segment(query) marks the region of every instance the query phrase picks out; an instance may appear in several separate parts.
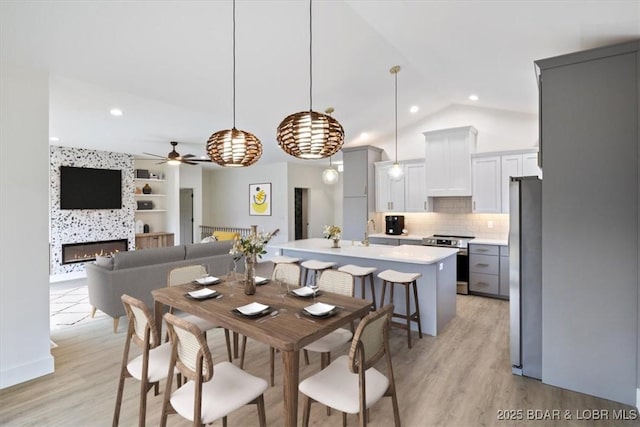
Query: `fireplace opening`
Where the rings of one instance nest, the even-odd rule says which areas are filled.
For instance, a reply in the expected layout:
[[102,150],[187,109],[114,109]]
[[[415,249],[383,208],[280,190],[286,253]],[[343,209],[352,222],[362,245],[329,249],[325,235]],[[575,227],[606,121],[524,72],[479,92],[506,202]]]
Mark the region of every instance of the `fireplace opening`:
[[62,244],[62,264],[69,264],[92,261],[98,256],[111,255],[117,252],[126,251],[128,250],[128,239],[120,239],[118,240],[113,240],[77,243]]

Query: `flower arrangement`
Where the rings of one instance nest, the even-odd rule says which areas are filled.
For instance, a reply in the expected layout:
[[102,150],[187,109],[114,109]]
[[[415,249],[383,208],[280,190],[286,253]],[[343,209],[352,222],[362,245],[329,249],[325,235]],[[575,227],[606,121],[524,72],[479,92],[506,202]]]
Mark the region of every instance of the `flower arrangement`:
[[265,247],[275,233],[266,233],[262,232],[256,233],[252,232],[249,236],[242,238],[237,236],[232,247],[229,252],[230,254],[234,255],[234,259],[237,260],[244,256],[249,256],[256,255],[261,259],[261,255],[267,253]]
[[323,230],[323,236],[328,239],[340,239],[341,235],[341,228],[335,225],[330,225],[332,226],[325,226]]

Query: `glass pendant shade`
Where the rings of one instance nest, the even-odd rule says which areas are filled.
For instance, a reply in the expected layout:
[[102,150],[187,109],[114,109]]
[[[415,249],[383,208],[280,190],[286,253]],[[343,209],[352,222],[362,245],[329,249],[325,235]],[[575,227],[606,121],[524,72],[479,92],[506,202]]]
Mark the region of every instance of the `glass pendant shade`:
[[388,177],[393,181],[397,181],[401,180],[404,176],[404,169],[401,165],[396,162],[387,170]]
[[281,122],[277,129],[277,138],[280,148],[288,154],[301,159],[319,159],[331,156],[340,150],[344,142],[344,131],[342,125],[329,115],[310,110],[289,115]]
[[224,167],[246,167],[251,165],[258,161],[262,154],[262,145],[256,136],[246,131],[239,130],[234,128],[216,132],[212,134],[207,143],[207,152],[212,161]]
[[328,185],[332,185],[336,184],[339,178],[339,174],[337,170],[330,166],[322,172],[322,179],[323,183]]

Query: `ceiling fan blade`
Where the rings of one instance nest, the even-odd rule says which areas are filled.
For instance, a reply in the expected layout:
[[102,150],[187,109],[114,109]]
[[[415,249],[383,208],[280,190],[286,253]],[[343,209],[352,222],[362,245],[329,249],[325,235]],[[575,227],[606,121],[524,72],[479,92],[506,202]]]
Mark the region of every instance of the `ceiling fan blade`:
[[197,163],[190,161],[186,160],[183,160],[182,163],[192,165],[197,165]]
[[196,157],[192,154],[186,154],[180,157],[183,159],[188,159],[194,157]]
[[163,158],[163,159],[167,157],[165,156],[163,156],[155,154],[143,152],[143,154],[153,156],[159,158]]
[[167,162],[165,159],[164,161],[163,161],[156,163],[158,165],[163,164]]
[[195,158],[193,159],[189,159],[189,161],[194,162],[213,162],[209,159],[203,159],[199,158]]

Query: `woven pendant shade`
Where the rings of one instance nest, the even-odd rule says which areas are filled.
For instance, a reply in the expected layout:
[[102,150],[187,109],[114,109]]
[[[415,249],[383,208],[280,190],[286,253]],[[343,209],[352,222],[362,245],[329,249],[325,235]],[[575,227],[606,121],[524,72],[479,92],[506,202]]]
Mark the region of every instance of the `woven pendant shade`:
[[296,113],[288,116],[280,123],[277,129],[277,138],[279,147],[288,154],[301,159],[317,159],[329,157],[339,151],[344,142],[344,131],[340,123],[329,115],[310,110]]
[[212,134],[207,143],[207,152],[212,161],[222,166],[229,167],[246,167],[251,165],[258,161],[262,154],[262,146],[259,140],[251,133],[240,130],[234,128],[216,132]]

